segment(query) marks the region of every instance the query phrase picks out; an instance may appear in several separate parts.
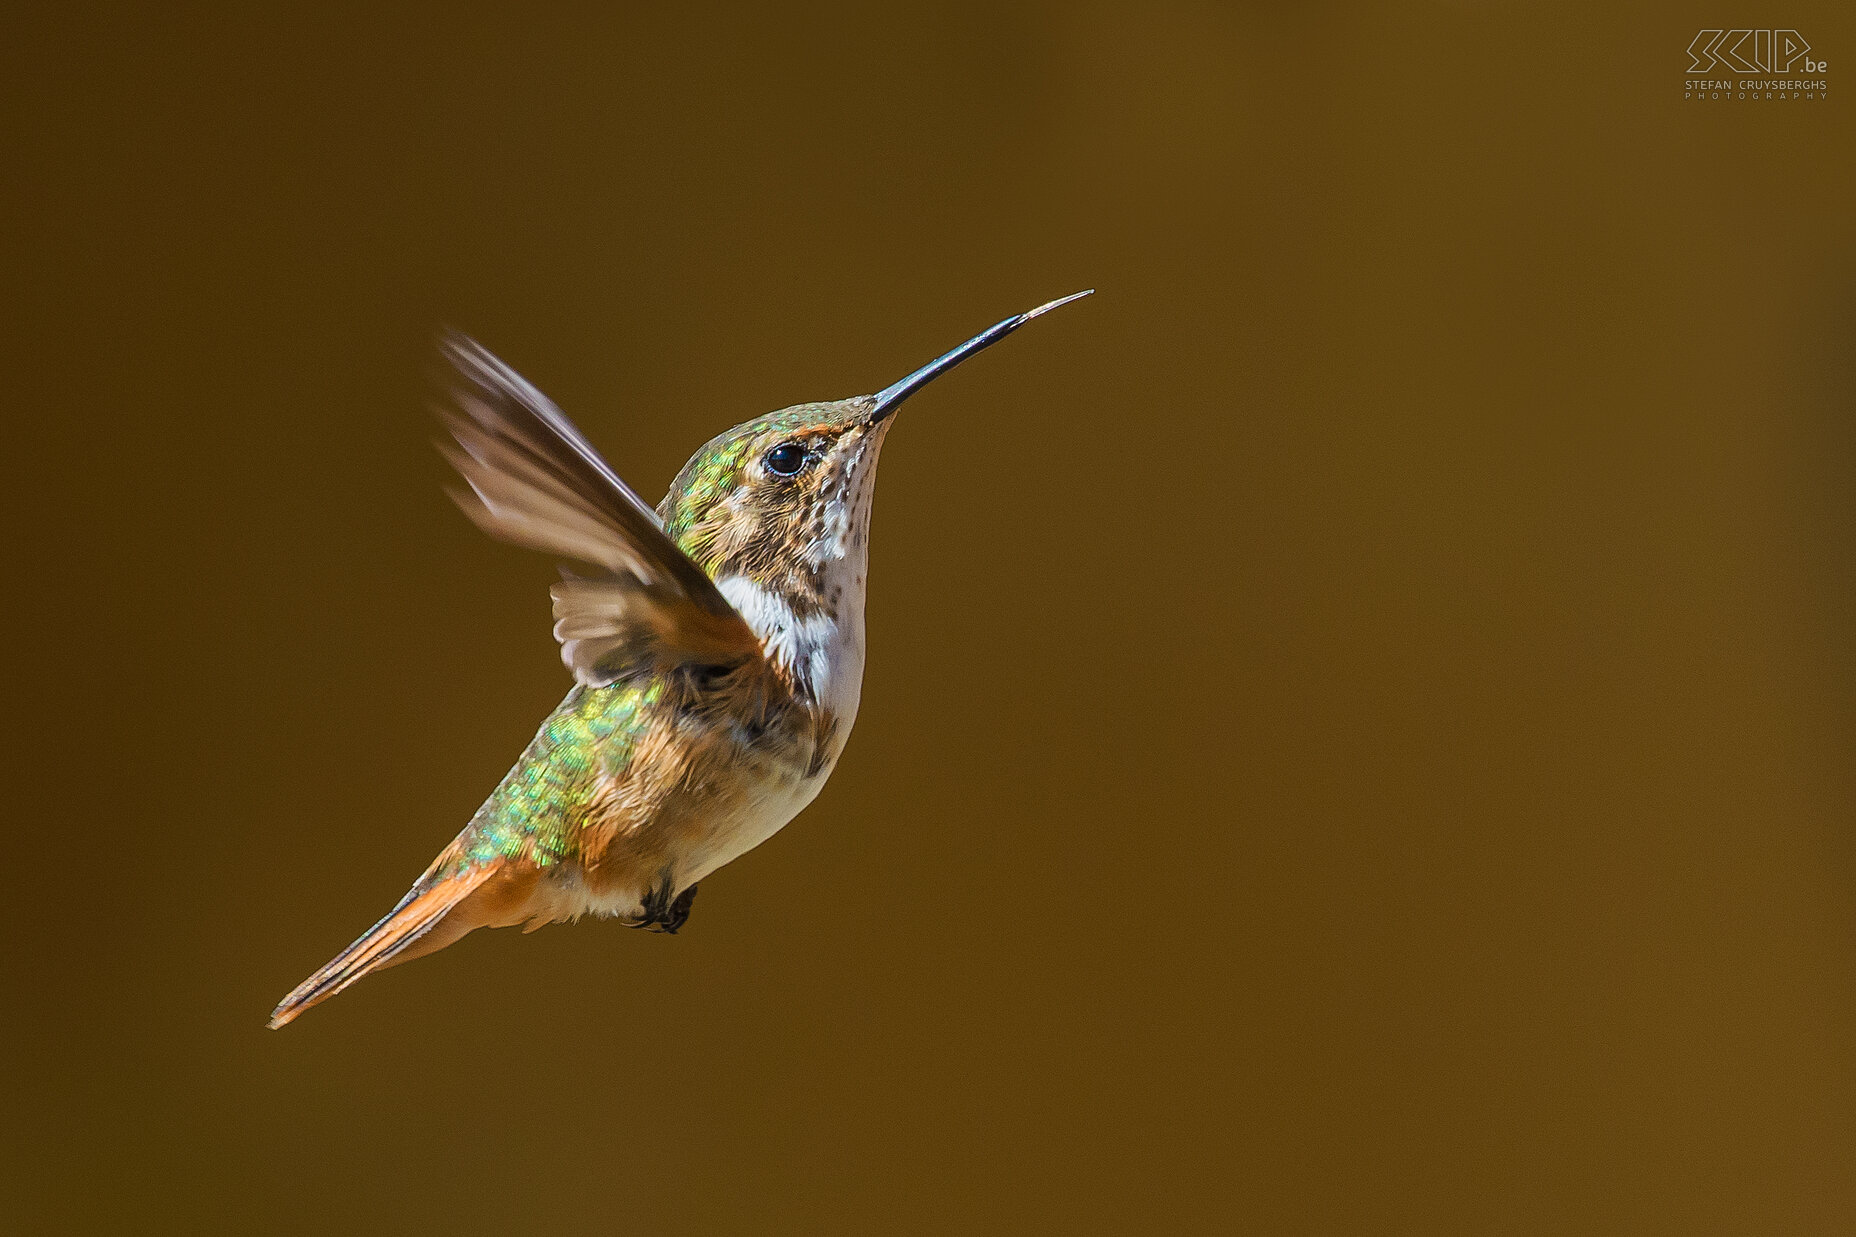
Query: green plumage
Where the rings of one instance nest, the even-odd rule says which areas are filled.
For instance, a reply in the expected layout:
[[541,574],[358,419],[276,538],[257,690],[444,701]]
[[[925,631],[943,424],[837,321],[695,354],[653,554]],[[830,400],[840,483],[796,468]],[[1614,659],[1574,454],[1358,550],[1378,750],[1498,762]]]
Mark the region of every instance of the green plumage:
[[662,682],[620,683],[606,688],[575,687],[546,720],[522,755],[460,834],[456,855],[446,869],[433,874],[437,879],[499,859],[515,859],[546,868],[577,856],[580,835],[601,782],[624,772],[664,689]]

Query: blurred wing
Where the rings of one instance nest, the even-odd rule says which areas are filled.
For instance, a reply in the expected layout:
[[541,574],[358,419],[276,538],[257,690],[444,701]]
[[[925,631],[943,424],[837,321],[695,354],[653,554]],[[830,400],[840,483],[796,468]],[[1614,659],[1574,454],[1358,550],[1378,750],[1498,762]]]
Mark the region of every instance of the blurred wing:
[[438,414],[456,441],[439,448],[471,488],[452,495],[470,518],[493,537],[601,567],[606,574],[591,579],[568,579],[553,587],[556,627],[564,661],[582,684],[604,687],[626,668],[643,662],[733,664],[760,655],[757,638],[704,572],[663,533],[658,517],[614,472],[559,409],[529,383],[468,337],[451,333],[441,345],[459,378],[451,407]]

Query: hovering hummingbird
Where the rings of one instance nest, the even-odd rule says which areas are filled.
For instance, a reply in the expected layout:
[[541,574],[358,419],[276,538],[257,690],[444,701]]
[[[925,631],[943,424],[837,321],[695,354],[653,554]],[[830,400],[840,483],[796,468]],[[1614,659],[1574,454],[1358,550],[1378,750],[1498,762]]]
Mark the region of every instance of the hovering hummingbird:
[[440,448],[470,487],[452,495],[479,526],[494,537],[589,564],[597,575],[568,575],[552,587],[555,636],[575,684],[483,806],[386,917],[282,1000],[268,1023],[277,1029],[370,972],[439,950],[479,927],[524,925],[525,931],[591,914],[670,934],[684,926],[700,879],[771,837],[813,800],[836,765],[858,709],[864,660],[864,607],[870,514],[877,460],[897,406],[922,386],[1041,314],[1090,293],[1080,292],[1006,319],[874,395],[790,407],[743,423],[710,441],[689,460],[654,513],[545,396],[472,340],[452,335],[441,346],[458,373],[453,405],[439,415],[455,441]]

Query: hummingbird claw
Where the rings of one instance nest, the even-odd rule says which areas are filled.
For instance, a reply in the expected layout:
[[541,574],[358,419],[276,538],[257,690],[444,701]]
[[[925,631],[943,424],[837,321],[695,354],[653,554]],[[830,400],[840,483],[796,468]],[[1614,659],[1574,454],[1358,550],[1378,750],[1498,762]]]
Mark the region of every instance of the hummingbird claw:
[[697,885],[691,885],[680,894],[671,905],[661,930],[674,935],[688,920],[697,890]]
[[667,878],[649,892],[644,901],[644,917],[628,926],[674,935],[688,920],[697,888],[694,884],[685,889],[672,900],[670,896],[671,887]]

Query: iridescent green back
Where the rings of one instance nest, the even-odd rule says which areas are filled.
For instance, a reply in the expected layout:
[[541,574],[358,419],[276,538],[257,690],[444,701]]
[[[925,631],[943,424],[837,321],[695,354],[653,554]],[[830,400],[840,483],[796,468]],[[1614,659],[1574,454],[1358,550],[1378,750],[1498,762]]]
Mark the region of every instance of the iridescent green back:
[[664,688],[661,683],[620,683],[604,688],[575,687],[547,719],[520,758],[465,828],[448,871],[434,872],[436,879],[501,858],[547,868],[577,857],[579,839],[601,779],[624,772]]

